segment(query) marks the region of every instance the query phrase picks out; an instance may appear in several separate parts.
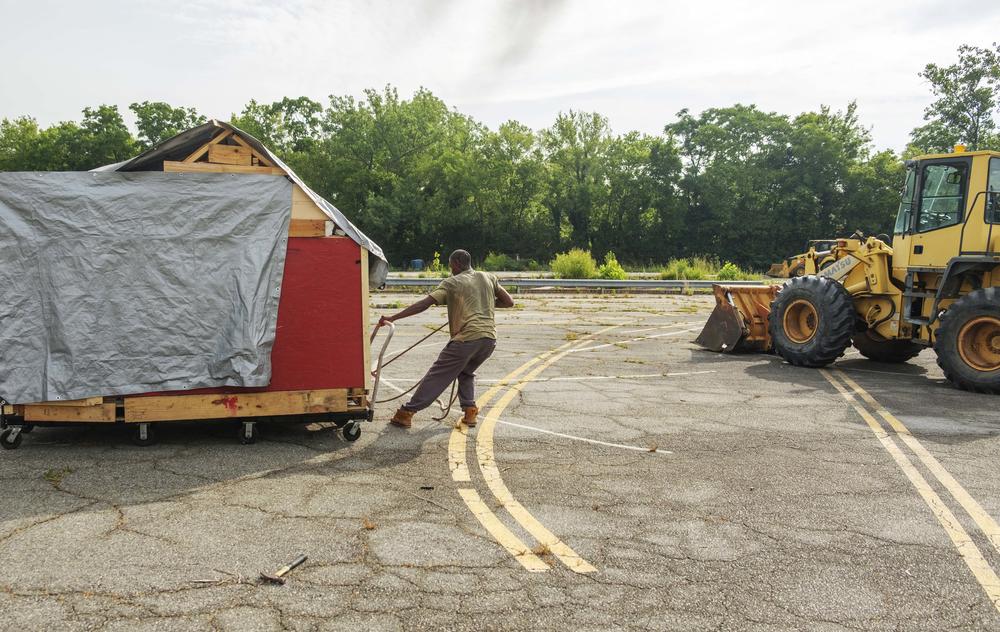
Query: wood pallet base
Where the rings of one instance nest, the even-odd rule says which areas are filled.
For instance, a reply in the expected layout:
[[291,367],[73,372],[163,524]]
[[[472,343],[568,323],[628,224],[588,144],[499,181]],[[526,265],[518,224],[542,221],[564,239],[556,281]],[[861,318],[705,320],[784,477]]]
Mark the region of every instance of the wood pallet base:
[[21,417],[26,423],[114,423],[118,422],[133,423],[264,417],[332,413],[362,413],[367,411],[368,403],[366,392],[363,388],[317,390],[205,394],[185,395],[159,395],[140,397],[98,397],[79,400],[10,405],[3,406],[3,415]]

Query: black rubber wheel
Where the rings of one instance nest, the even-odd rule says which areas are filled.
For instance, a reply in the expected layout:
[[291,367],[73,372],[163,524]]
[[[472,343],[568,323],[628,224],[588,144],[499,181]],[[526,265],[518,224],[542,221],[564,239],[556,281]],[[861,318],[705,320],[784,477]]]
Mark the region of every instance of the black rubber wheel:
[[853,343],[862,356],[874,361],[886,363],[904,363],[918,355],[924,347],[908,340],[900,339],[891,340],[882,338],[877,334],[870,331],[864,331],[853,334]]
[[21,432],[15,435],[12,428],[8,428],[0,432],[0,447],[7,450],[12,450],[16,449],[21,445],[22,439]]
[[344,439],[349,442],[353,442],[360,438],[361,432],[360,423],[354,422],[348,424],[343,427],[342,432]]
[[32,424],[25,424],[21,426],[21,433],[24,434],[28,434],[32,432],[35,428],[36,427]]
[[794,366],[821,367],[828,365],[840,357],[851,343],[856,318],[851,297],[840,283],[827,278],[816,276],[807,276],[792,279],[783,286],[772,303],[768,327],[776,353]]
[[141,447],[146,447],[152,445],[156,442],[156,439],[153,425],[147,425],[146,438],[142,438],[140,429],[137,424],[132,433],[131,441],[135,445]]
[[241,444],[248,445],[256,443],[260,436],[258,427],[255,423],[251,427],[251,432],[249,437],[247,436],[246,431],[242,424],[239,426],[239,439]]
[[954,302],[941,317],[934,346],[937,357],[937,362],[950,382],[959,388],[974,392],[1000,394],[1000,289],[991,287],[974,291]]

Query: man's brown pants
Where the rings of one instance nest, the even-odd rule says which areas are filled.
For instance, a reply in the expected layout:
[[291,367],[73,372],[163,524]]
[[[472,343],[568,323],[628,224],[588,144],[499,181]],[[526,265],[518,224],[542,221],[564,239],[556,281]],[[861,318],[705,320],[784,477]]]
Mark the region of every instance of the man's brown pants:
[[453,380],[458,380],[458,391],[460,404],[464,408],[475,406],[475,372],[492,354],[495,349],[496,341],[490,338],[483,338],[472,341],[451,341],[447,344],[426,374],[410,400],[403,405],[404,409],[415,412],[424,409],[436,400]]

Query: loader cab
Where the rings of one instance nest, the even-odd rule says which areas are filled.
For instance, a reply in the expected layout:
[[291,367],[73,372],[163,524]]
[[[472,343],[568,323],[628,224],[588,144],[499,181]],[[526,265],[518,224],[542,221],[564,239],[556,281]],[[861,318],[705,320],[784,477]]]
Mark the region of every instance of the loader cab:
[[906,162],[906,177],[894,230],[893,245],[894,256],[893,260],[894,276],[901,280],[909,268],[946,268],[950,260],[962,254],[981,254],[999,250],[994,243],[1000,235],[1000,229],[993,235],[991,222],[1000,222],[1000,152],[962,152],[925,156]]

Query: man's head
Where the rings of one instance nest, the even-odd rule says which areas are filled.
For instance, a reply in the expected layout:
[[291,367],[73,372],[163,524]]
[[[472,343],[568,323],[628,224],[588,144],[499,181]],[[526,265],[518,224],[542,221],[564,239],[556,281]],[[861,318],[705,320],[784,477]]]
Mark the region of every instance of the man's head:
[[456,275],[467,270],[471,269],[471,257],[470,253],[464,250],[459,249],[450,254],[449,261],[449,266],[453,275]]

